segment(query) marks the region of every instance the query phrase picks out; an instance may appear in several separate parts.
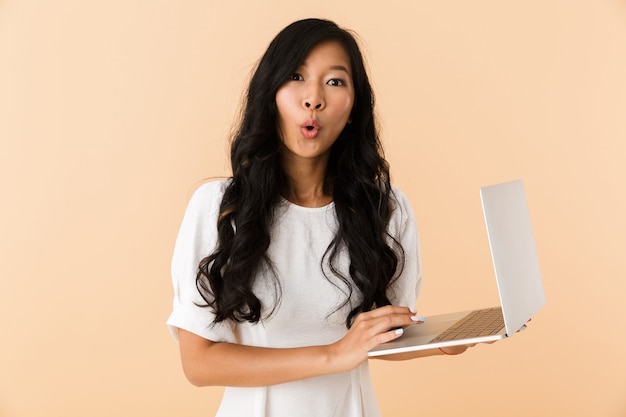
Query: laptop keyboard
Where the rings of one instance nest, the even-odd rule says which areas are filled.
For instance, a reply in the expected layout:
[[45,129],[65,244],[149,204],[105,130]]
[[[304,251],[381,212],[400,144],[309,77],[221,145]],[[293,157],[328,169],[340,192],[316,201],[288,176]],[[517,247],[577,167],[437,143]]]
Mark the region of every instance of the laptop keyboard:
[[502,312],[500,306],[492,308],[477,310],[470,313],[433,339],[430,343],[438,342],[465,339],[496,334],[504,328],[504,322]]

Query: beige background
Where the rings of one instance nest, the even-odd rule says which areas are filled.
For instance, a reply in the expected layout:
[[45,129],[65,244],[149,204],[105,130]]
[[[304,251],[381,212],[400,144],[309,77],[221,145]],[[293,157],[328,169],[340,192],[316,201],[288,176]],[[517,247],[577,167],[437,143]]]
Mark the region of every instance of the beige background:
[[478,347],[456,358],[437,357],[401,363],[373,362],[373,373],[381,407],[385,416],[626,416],[626,337],[624,333],[626,278],[626,163],[626,3],[614,0],[543,0],[351,1],[320,0],[313,2],[140,1],[0,0],[0,189],[2,196],[0,223],[0,417],[209,416],[216,411],[222,389],[193,387],[181,375],[176,344],[164,327],[171,303],[169,262],[175,235],[189,196],[202,178],[227,174],[226,138],[250,69],[276,32],[295,19],[310,16],[329,17],[360,33],[377,95],[383,135],[395,182],[406,191],[414,207],[420,226],[425,282],[418,308],[423,315],[497,303],[477,189],[482,185],[518,178],[525,180],[548,300],[528,331],[511,340]]

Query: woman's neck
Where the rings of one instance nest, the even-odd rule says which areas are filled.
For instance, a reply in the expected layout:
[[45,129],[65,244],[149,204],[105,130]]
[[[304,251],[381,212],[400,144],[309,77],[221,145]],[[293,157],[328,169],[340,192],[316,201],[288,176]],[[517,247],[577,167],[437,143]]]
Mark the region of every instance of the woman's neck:
[[326,163],[315,163],[312,161],[296,164],[285,164],[283,167],[288,178],[289,184],[284,196],[289,201],[295,204],[306,207],[322,207],[329,204],[332,200],[332,195],[326,194],[327,190],[325,186],[326,178]]
[[299,206],[315,208],[316,207],[323,207],[332,202],[332,196],[328,195],[324,192],[324,188],[323,184],[312,186],[303,186],[303,184],[295,183],[292,181],[289,188],[286,193],[285,198],[289,201]]

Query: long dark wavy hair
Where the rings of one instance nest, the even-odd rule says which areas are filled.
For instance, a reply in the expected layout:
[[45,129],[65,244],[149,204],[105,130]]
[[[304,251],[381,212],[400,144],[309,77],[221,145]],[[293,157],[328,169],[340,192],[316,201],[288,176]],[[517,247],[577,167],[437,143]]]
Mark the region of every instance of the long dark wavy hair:
[[[388,304],[387,288],[403,267],[404,253],[400,244],[386,232],[392,208],[388,162],[384,158],[374,116],[374,97],[359,47],[351,33],[326,20],[306,19],[291,24],[282,30],[271,43],[259,63],[251,79],[244,104],[240,125],[233,136],[231,151],[232,178],[228,184],[221,202],[218,224],[218,242],[216,250],[200,262],[196,283],[198,290],[209,307],[215,311],[215,323],[226,320],[259,322],[264,307],[259,300],[252,288],[258,272],[263,268],[272,272],[272,264],[267,255],[275,208],[290,186],[281,165],[280,155],[283,145],[277,129],[276,92],[303,62],[311,49],[323,41],[337,41],[344,47],[350,59],[355,96],[351,119],[331,148],[324,191],[332,196],[338,222],[338,229],[321,262],[328,264],[334,276],[326,279],[340,279],[348,289],[344,305],[350,304],[352,308],[345,321],[349,328],[357,314]],[[341,273],[335,265],[342,247],[347,249],[350,261],[348,277]],[[356,289],[356,302],[351,299]]]

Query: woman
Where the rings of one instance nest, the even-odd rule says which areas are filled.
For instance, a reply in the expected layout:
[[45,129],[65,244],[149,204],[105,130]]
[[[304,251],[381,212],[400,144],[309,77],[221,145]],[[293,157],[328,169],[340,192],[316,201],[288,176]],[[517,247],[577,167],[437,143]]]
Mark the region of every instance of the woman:
[[[413,310],[421,282],[415,221],[406,197],[390,184],[388,164],[383,157],[375,123],[372,92],[359,49],[352,35],[328,20],[308,19],[290,24],[272,41],[251,79],[241,122],[233,141],[231,153],[232,178],[202,185],[191,199],[178,237],[172,267],[175,291],[174,308],[168,323],[179,342],[184,373],[195,386],[218,385],[227,386],[218,416],[379,416],[367,363],[367,352],[377,345],[400,337],[403,327],[423,321]],[[450,348],[449,352],[433,351],[414,353],[411,357],[461,352],[466,348]]]

